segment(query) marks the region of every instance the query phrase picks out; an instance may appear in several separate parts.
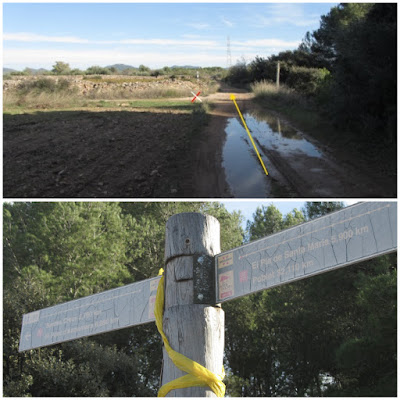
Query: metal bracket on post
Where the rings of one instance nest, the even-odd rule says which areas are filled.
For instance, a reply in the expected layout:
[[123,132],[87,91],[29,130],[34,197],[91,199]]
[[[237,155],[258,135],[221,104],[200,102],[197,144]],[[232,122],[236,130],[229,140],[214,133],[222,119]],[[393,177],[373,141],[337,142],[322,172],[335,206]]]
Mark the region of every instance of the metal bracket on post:
[[215,264],[214,257],[207,255],[195,254],[193,257],[193,277],[194,299],[194,304],[203,304],[216,305],[215,279]]

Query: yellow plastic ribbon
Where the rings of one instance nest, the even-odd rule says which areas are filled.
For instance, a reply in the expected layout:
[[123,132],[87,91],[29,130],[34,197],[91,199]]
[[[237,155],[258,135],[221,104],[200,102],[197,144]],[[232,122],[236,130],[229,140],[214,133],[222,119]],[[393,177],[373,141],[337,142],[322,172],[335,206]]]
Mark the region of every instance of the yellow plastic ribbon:
[[[157,328],[163,340],[167,352],[176,367],[188,373],[188,374],[169,382],[161,387],[158,393],[158,397],[165,397],[171,390],[189,387],[207,386],[219,397],[224,397],[225,393],[225,385],[222,381],[225,375],[224,371],[219,375],[215,374],[196,362],[172,349],[163,330],[164,291],[164,275],[159,282],[157,290],[154,313],[156,321]],[[164,269],[160,269],[159,275],[163,275]]]

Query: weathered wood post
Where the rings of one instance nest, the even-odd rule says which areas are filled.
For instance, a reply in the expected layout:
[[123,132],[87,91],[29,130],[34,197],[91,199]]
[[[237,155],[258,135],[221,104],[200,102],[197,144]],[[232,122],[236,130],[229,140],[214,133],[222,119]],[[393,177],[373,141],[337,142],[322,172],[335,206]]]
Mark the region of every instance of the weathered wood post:
[[276,85],[279,90],[280,84],[280,61],[278,61],[277,65],[276,80]]
[[[165,270],[165,307],[163,323],[164,331],[172,348],[207,368],[216,374],[222,373],[224,341],[224,312],[219,306],[211,306],[215,284],[214,264],[211,257],[220,252],[220,228],[218,220],[211,216],[195,213],[183,213],[172,216],[166,223]],[[162,385],[167,383],[187,373],[175,367],[164,348],[163,354]],[[169,397],[215,397],[214,393],[207,387],[192,387],[170,391]]]

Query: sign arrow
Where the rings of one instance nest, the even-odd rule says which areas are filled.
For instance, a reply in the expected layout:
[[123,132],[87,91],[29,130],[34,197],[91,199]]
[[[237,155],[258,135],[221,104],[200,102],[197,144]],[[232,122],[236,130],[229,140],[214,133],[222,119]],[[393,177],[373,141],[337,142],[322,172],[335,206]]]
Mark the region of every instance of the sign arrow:
[[157,288],[160,277],[156,277],[114,289],[29,313],[24,315],[22,324],[19,351],[27,350],[72,340],[79,338],[98,334],[154,321],[154,305]]
[[338,211],[288,229],[220,254],[215,257],[216,285],[217,290],[216,303],[219,303],[301,279],[393,252],[397,251],[397,202],[366,202],[356,204]]

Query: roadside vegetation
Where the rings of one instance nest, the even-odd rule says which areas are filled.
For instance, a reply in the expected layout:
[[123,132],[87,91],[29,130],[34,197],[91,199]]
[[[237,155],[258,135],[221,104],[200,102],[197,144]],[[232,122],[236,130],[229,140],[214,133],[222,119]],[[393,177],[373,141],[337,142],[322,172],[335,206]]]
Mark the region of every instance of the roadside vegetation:
[[[89,81],[96,83],[106,83],[106,86],[92,88],[82,95],[77,86],[65,77],[61,77],[57,79],[48,77],[38,77],[34,79],[21,81],[16,87],[3,92],[3,109],[5,113],[18,113],[30,110],[45,109],[64,109],[94,107],[152,107],[175,108],[180,104],[186,109],[193,109],[193,105],[187,100],[191,90],[191,86],[173,86],[173,82],[155,87],[150,86],[136,90],[127,90],[125,86],[138,81],[136,78],[114,78],[107,80],[103,80],[96,77]],[[215,92],[219,89],[218,82],[207,80],[201,81],[203,97]],[[174,98],[185,98],[185,100],[170,100]],[[143,83],[143,79],[138,82]]]
[[[390,163],[388,174],[396,174],[397,112],[396,84],[397,80],[397,16],[396,4],[346,3],[333,7],[329,13],[322,17],[319,29],[313,32],[307,32],[300,46],[295,51],[285,51],[267,58],[257,57],[250,63],[240,62],[231,68],[226,78],[227,82],[234,85],[251,88],[255,95],[256,102],[264,107],[278,111],[326,144],[347,145],[356,146],[361,152],[374,160]],[[276,81],[278,61],[280,68],[280,85],[277,89]]]
[[128,76],[154,77],[165,76],[173,79],[181,77],[188,79],[197,78],[197,71],[203,76],[208,76],[217,79],[223,79],[226,75],[226,70],[221,67],[170,67],[166,66],[160,69],[152,69],[146,66],[142,65],[136,68],[120,64],[108,67],[92,66],[85,70],[81,70],[76,68],[71,69],[70,64],[62,61],[56,61],[51,70],[42,69],[36,70],[30,68],[26,68],[22,71],[11,71],[3,74],[3,80],[11,79],[15,76],[29,76],[40,75],[44,76],[77,75],[81,75],[93,78],[93,76],[102,77],[109,75],[120,75],[124,77]]

